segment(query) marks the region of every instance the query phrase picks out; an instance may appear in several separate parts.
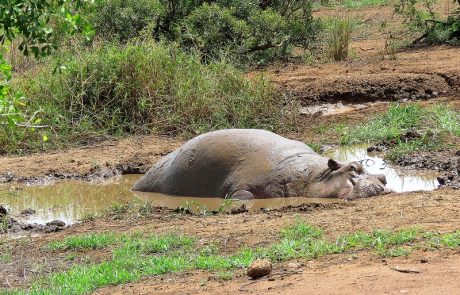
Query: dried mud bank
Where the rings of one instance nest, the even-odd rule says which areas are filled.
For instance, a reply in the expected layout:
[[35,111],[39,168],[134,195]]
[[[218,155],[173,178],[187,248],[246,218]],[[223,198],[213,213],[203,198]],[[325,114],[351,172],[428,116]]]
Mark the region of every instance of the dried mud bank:
[[352,103],[357,103],[377,101],[398,101],[428,99],[437,97],[441,95],[452,95],[460,93],[460,47],[441,46],[428,48],[417,48],[399,52],[396,60],[383,60],[378,54],[344,62],[309,66],[305,65],[288,65],[283,68],[272,70],[270,74],[273,80],[284,90],[301,99],[303,105],[307,106],[312,104],[337,102]]
[[179,140],[151,135],[131,137],[115,141],[106,141],[95,145],[52,152],[48,152],[23,156],[12,156],[0,157],[0,183],[17,182],[27,184],[46,184],[58,180],[70,180],[74,179],[92,181],[100,181],[121,174],[144,173],[162,156],[167,154],[182,144]]

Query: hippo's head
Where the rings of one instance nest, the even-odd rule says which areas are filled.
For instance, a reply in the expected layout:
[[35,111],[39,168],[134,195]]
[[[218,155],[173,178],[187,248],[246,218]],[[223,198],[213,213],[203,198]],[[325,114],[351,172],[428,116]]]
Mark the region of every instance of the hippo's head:
[[368,173],[360,163],[356,162],[351,162],[347,164],[343,164],[331,159],[329,159],[327,164],[328,168],[317,175],[311,190],[315,196],[320,197],[340,198],[350,200],[369,197],[391,193],[391,189],[386,188],[386,177],[382,174],[373,175]]

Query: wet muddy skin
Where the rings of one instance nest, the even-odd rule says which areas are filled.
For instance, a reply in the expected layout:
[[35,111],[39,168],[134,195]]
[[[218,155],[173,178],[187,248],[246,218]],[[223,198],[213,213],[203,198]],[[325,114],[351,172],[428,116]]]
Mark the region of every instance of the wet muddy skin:
[[[204,198],[171,196],[154,193],[132,192],[130,187],[143,175],[137,174],[129,174],[116,177],[101,183],[94,183],[74,180],[58,182],[43,186],[0,186],[0,204],[6,205],[13,217],[23,222],[42,224],[55,220],[60,220],[69,225],[77,222],[89,214],[97,214],[115,204],[128,202],[136,200],[151,202],[153,206],[160,206],[175,209],[179,207],[186,209],[202,211],[206,210],[210,211],[218,209],[225,201],[220,198]],[[407,172],[399,171],[386,164],[383,159],[374,154],[367,154],[365,145],[359,147],[335,149],[325,152],[326,155],[343,162],[356,161],[362,161],[370,173],[385,174],[388,182],[387,186],[397,192],[404,192],[422,190],[432,190],[438,187],[437,174],[428,172]],[[323,199],[303,197],[305,198],[298,198],[264,199],[241,201],[235,201],[226,207],[228,211],[245,205],[246,209],[253,211],[263,208],[277,209],[282,207],[299,205],[307,203],[335,203],[344,201],[337,199]],[[25,209],[35,213],[27,214],[21,214]]]

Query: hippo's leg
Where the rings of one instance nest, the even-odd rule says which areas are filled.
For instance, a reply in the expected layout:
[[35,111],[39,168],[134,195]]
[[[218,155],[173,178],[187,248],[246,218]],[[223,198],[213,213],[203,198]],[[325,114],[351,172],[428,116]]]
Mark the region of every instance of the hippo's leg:
[[232,199],[245,200],[249,200],[254,199],[254,195],[249,191],[245,190],[238,190],[231,194],[230,198]]

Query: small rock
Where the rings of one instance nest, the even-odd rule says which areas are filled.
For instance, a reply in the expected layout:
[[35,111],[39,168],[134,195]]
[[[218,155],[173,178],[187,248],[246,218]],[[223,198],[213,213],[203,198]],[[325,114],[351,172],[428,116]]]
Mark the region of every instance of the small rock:
[[253,261],[249,267],[247,271],[247,275],[252,278],[255,279],[269,275],[272,271],[272,264],[270,260],[268,259],[258,259],[254,261]]
[[2,205],[0,205],[0,217],[4,216],[8,214],[8,209]]
[[66,225],[63,221],[59,220],[55,220],[51,221],[45,224],[48,226],[64,227]]
[[36,213],[36,210],[29,208],[27,209],[26,209],[20,212],[21,215],[25,216],[32,215]]
[[242,205],[236,208],[232,208],[230,212],[232,214],[238,214],[248,212],[247,207],[246,209],[246,204],[242,204]]
[[420,262],[423,263],[427,263],[428,261],[428,259],[424,258],[422,258]]

